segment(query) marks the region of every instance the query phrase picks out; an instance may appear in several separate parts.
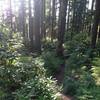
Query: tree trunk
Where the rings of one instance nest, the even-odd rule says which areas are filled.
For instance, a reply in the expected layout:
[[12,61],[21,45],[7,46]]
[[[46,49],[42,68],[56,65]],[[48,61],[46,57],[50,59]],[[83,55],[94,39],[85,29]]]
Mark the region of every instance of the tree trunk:
[[31,9],[32,11],[31,4],[31,0],[29,0],[29,34],[30,46],[30,50],[33,51],[34,49],[33,36],[33,22],[32,13]]
[[67,32],[69,29],[69,21],[70,15],[69,17],[70,13],[70,0],[68,3],[68,13],[67,24]]
[[41,21],[40,23],[41,19],[40,21],[41,17],[41,9],[40,4],[41,6],[41,0],[34,0],[34,22],[35,36],[35,51],[39,53],[41,52],[41,37],[40,32],[41,26],[40,28],[41,25]]
[[65,30],[66,20],[66,16],[67,6],[68,0],[60,0],[60,4],[59,15],[59,21],[58,25],[59,23],[58,28],[58,39],[57,52],[58,57],[59,56],[63,56],[63,46],[64,38]]
[[52,27],[51,32],[51,38],[53,41],[55,34],[54,36],[55,32],[55,25],[56,21],[55,23],[56,19],[56,13],[55,2],[56,4],[55,0],[52,0],[52,24],[51,29]]
[[73,31],[72,29],[73,33],[77,32],[75,33],[79,33],[83,31],[83,29],[85,18],[86,10],[86,6],[87,0],[74,0],[73,3],[73,14],[72,27]]
[[21,12],[20,14],[22,15],[20,15],[22,20],[21,21],[22,25],[22,29],[23,39],[24,45],[27,46],[28,45],[27,41],[28,43],[27,39],[28,41],[27,37],[28,39],[27,34],[25,29],[26,25],[26,22],[25,15],[26,17],[25,12],[25,2],[26,1],[22,0],[20,1],[21,5],[20,4]]
[[94,49],[96,45],[97,36],[97,32],[100,19],[100,0],[96,0],[96,9],[94,17],[94,22],[92,32],[92,38],[91,45],[92,49]]
[[45,0],[42,0],[41,7],[41,39],[46,39],[46,34],[45,21]]
[[92,25],[93,13],[94,8],[93,10],[94,7],[94,4],[95,0],[92,0],[91,11],[91,19],[89,29],[89,33],[91,33],[92,29],[91,31],[92,27]]
[[91,12],[92,10],[93,12],[94,4],[95,0],[92,0]]
[[100,28],[99,26],[98,38],[99,40],[100,38]]
[[12,38],[12,33],[13,27],[12,16],[13,18],[12,13],[12,0],[10,0],[10,25],[11,23],[10,27],[11,29],[10,34],[10,38]]

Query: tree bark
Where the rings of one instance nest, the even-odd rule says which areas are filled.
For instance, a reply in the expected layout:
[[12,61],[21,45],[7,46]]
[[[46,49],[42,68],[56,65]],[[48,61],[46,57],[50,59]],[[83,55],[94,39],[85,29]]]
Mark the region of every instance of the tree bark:
[[41,24],[40,20],[41,22],[40,18],[41,20],[41,9],[40,4],[41,6],[41,0],[34,0],[34,22],[35,36],[35,51],[39,53],[41,53],[41,35],[40,34]]
[[32,13],[31,9],[32,11],[31,4],[31,0],[29,0],[29,35],[30,45],[30,49],[33,53],[34,48],[33,37],[33,22]]
[[28,45],[27,42],[28,42],[27,39],[28,41],[27,37],[28,39],[27,34],[25,29],[26,25],[25,12],[25,2],[26,1],[22,0],[19,2],[21,3],[20,8],[21,10],[20,14],[22,26],[22,30],[23,38],[24,45],[27,46]]
[[12,33],[13,27],[12,16],[13,18],[12,13],[12,0],[10,0],[10,23],[11,23],[10,27],[11,29],[10,34],[10,38],[12,38]]
[[93,12],[94,4],[95,0],[92,0],[91,12],[92,10]]
[[42,2],[41,5],[41,39],[46,39],[46,34],[45,21],[45,0],[40,1]]
[[98,27],[100,19],[100,0],[96,0],[96,9],[94,17],[94,22],[92,30],[92,38],[91,45],[92,49],[94,49],[96,45],[97,35]]
[[89,29],[89,33],[91,33],[92,29],[92,24],[93,14],[94,8],[93,10],[94,6],[95,0],[92,0],[91,11],[91,19]]
[[55,34],[54,36],[55,32],[55,25],[56,21],[55,23],[56,19],[56,10],[55,5],[56,1],[54,0],[52,0],[52,24],[51,29],[52,27],[51,32],[51,38],[53,41]]
[[99,40],[100,38],[100,28],[99,26],[98,38]]
[[65,30],[66,20],[66,16],[67,6],[68,0],[60,0],[60,4],[59,15],[59,21],[58,25],[59,23],[58,28],[58,39],[57,52],[58,57],[59,56],[63,56],[63,46],[64,38]]

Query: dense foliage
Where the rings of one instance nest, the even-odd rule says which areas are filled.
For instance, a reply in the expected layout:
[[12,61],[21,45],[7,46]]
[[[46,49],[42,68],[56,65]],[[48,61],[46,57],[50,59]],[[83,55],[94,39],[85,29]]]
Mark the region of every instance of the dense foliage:
[[[43,60],[38,57],[36,58],[31,57],[33,56],[25,56],[25,53],[23,56],[23,52],[22,54],[19,52],[22,52],[21,50],[19,51],[19,50],[21,43],[17,42],[16,40],[12,39],[12,41],[8,42],[7,45],[8,45],[6,49],[4,48],[3,47],[4,44],[2,44],[2,48],[0,54],[0,99],[7,100],[12,100],[16,99],[21,100],[25,100],[34,99],[34,98],[38,100],[55,100],[59,97],[58,95],[60,91],[60,87],[58,87],[56,81],[51,77],[46,74],[47,72],[45,68],[44,67],[43,68],[44,64]],[[16,45],[12,43],[16,42]]]
[[0,0],[0,100],[65,100],[67,97],[67,100],[100,100],[100,0]]

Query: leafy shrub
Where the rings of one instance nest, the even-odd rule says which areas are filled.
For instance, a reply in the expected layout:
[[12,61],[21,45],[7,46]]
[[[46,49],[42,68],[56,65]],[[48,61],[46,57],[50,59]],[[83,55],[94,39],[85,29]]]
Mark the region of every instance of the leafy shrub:
[[[77,72],[84,66],[90,67],[88,66],[90,66],[91,59],[88,54],[83,54],[79,52],[76,52],[72,53],[68,59],[66,61],[66,69],[67,73],[68,71],[72,72],[73,70]],[[71,73],[70,72],[70,74],[71,74]]]
[[46,75],[46,71],[43,66],[42,62],[37,58],[33,59],[32,57],[27,57],[28,56],[24,57],[17,57],[17,58],[13,60],[13,62],[4,66],[3,64],[0,68],[0,87],[2,91],[0,91],[1,93],[1,98],[4,100],[14,100],[12,99],[17,98],[19,100],[28,100],[33,96],[35,95],[37,100],[56,100],[56,94],[59,92],[60,88],[59,90],[56,84],[56,81],[52,80],[52,79],[47,77]]
[[92,69],[93,74],[92,72],[92,74],[94,77],[98,85],[99,84],[100,86],[100,67],[98,67],[94,66]]
[[96,49],[96,56],[99,56],[100,58],[100,38],[97,42]]
[[97,57],[93,59],[92,64],[93,65],[91,70],[92,72],[92,74],[96,81],[99,86],[100,84],[100,58]]
[[70,76],[65,78],[63,87],[64,89],[64,93],[68,95],[74,95],[75,99],[76,100],[99,100],[100,96],[100,94],[99,96],[100,92],[99,89],[100,91],[100,86],[96,84],[96,82],[94,78],[95,77],[93,77],[91,72],[87,72],[85,69],[81,69],[80,72],[81,73],[77,73],[78,77],[75,77],[75,75],[72,76],[71,74]]
[[85,52],[83,51],[87,51],[89,48],[90,43],[90,39],[87,35],[87,33],[82,33],[75,35],[72,40],[68,40],[68,41],[64,43],[65,49],[67,50],[67,54],[70,54],[77,51],[83,53]]
[[[35,58],[27,56],[22,56],[22,54],[19,54],[19,51],[20,49],[23,45],[21,39],[22,38],[17,38],[17,36],[14,36],[14,38],[10,40],[5,38],[7,36],[3,36],[3,33],[2,36],[0,40],[0,100],[16,100],[14,99],[22,100],[26,100],[32,99],[35,95],[36,100],[56,100],[58,96],[56,95],[60,90],[60,88],[56,85],[56,81],[54,80],[49,76],[47,76],[47,73],[45,67],[44,69],[44,64],[43,60],[39,57]],[[16,37],[16,40],[15,38]]]
[[[80,93],[78,94],[76,96],[77,100],[99,100],[100,98],[100,94],[99,96],[100,92],[100,87],[96,86],[93,86],[95,87],[90,87],[92,88],[88,89],[84,87],[85,88],[81,87],[80,88],[78,92]],[[80,91],[81,91],[82,92],[80,92]]]
[[63,89],[64,94],[68,95],[72,95],[72,96],[76,94],[77,92],[78,86],[78,82],[72,78],[70,77],[66,77],[64,80],[63,86],[64,90]]
[[96,85],[96,83],[94,79],[91,74],[92,73],[87,72],[84,72],[80,79],[80,83],[79,88],[78,87],[76,98],[77,96],[77,100],[99,100],[100,96],[99,93],[100,95],[100,90],[99,92],[100,88],[100,86]]
[[63,60],[57,57],[55,53],[56,52],[45,52],[42,54],[42,58],[44,61],[44,67],[49,70],[47,71],[51,74],[53,74],[58,71],[59,68],[62,63],[63,65]]
[[[64,40],[68,40],[64,42],[65,51],[65,55],[69,55],[69,57],[66,61],[66,62],[65,79],[63,84],[64,92],[64,93],[72,95],[74,95],[75,99],[76,100],[99,100],[100,98],[100,77],[100,72],[99,68],[100,64],[100,58],[96,58],[94,61],[94,59],[90,58],[92,53],[93,56],[92,57],[100,56],[100,41],[97,42],[97,46],[95,50],[93,51],[90,47],[90,38],[87,33],[82,33],[76,34],[69,32],[71,33],[67,34],[66,35],[67,38]],[[74,34],[72,38],[71,39],[71,34]],[[93,62],[91,61],[93,60]]]
[[23,97],[23,100],[28,100],[32,98],[38,100],[57,100],[57,95],[58,91],[57,93],[58,89],[56,85],[56,82],[51,79],[52,78],[40,77],[35,77],[35,79],[29,80],[29,81],[24,83],[24,84],[21,88],[17,93],[16,99],[17,97],[18,100],[22,100]]
[[52,39],[48,39],[44,41],[43,40],[43,45],[42,46],[43,50],[47,51],[51,51],[55,49],[56,47],[56,43],[57,45],[56,40],[52,41],[50,40]]

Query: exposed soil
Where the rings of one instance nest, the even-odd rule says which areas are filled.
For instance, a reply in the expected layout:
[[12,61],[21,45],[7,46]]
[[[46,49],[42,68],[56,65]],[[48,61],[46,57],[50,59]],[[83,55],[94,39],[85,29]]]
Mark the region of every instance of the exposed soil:
[[[65,65],[66,64],[62,64],[59,68],[58,72],[56,73],[54,77],[56,78],[58,85],[59,85],[63,82],[64,78]],[[61,95],[61,100],[73,100],[73,98],[69,96],[63,94],[63,93],[59,94]]]
[[57,72],[54,77],[55,77],[59,85],[60,84],[63,82],[64,78],[65,65],[63,63],[59,68]]
[[61,94],[61,98],[63,99],[60,100],[73,100],[73,98],[69,96],[67,96],[63,94]]

